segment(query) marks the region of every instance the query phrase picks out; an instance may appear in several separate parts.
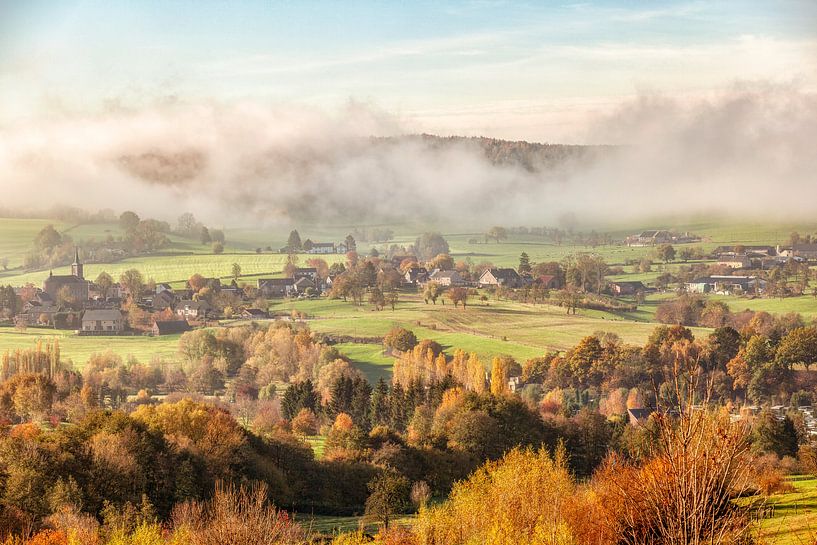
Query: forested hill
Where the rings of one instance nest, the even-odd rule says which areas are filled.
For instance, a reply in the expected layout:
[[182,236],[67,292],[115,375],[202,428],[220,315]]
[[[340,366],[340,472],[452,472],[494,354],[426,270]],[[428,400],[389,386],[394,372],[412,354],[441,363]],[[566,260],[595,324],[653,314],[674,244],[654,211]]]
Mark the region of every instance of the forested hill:
[[616,146],[563,144],[556,144],[506,140],[484,137],[450,136],[446,137],[429,134],[421,134],[373,139],[378,141],[395,143],[417,141],[424,143],[430,148],[443,150],[447,147],[477,148],[493,165],[519,166],[530,172],[537,172],[549,169],[572,160],[591,160],[604,153],[610,153]]

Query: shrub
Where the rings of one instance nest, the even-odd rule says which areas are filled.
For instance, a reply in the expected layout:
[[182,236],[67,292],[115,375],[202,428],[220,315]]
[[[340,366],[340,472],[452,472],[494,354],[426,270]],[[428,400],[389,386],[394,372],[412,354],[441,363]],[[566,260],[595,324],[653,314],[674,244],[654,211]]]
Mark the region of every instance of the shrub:
[[267,486],[259,483],[248,488],[218,483],[213,499],[205,502],[192,501],[178,506],[173,511],[173,521],[177,533],[183,535],[190,545],[287,545],[304,542],[304,531],[285,512],[279,511],[267,503]]

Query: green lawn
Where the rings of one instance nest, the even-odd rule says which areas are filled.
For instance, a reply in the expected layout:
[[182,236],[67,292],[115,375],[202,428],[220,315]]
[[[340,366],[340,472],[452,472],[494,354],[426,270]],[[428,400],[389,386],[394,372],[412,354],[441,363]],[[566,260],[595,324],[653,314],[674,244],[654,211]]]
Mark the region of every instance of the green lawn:
[[764,519],[760,522],[759,534],[770,545],[809,545],[817,542],[817,477],[793,477],[791,481],[796,490],[792,493],[771,496],[768,501],[771,517]]
[[72,331],[60,331],[48,329],[28,328],[24,333],[8,327],[0,327],[0,353],[18,348],[34,348],[38,339],[47,340],[59,339],[63,361],[72,360],[75,369],[82,369],[92,353],[111,350],[126,360],[131,355],[142,363],[149,363],[155,358],[160,358],[167,362],[176,361],[177,355],[179,335],[171,335],[159,337],[135,336],[88,337],[75,335]]
[[64,229],[69,226],[55,221],[36,219],[26,219],[0,218],[0,257],[9,259],[8,268],[13,269],[22,266],[24,257],[32,248],[33,241],[39,231],[50,223],[58,230]]

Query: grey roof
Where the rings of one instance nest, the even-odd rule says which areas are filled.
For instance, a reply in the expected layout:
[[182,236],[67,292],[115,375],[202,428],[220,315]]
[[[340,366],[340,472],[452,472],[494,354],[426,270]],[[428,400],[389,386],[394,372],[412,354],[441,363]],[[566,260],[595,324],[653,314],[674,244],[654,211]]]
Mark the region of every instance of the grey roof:
[[294,285],[296,280],[292,278],[270,278],[268,279],[258,279],[258,287],[262,287],[266,285],[272,286],[279,285],[279,286]]
[[459,278],[460,274],[455,270],[438,270],[431,273],[431,278]]
[[167,334],[182,333],[191,330],[191,328],[186,320],[168,320],[166,321],[156,321],[155,325],[160,335]]
[[520,279],[520,277],[515,269],[511,268],[492,268],[488,270],[494,277],[499,280],[503,280],[507,281]]
[[101,309],[97,310],[86,310],[82,319],[84,321],[115,321],[123,319],[120,310],[111,309]]

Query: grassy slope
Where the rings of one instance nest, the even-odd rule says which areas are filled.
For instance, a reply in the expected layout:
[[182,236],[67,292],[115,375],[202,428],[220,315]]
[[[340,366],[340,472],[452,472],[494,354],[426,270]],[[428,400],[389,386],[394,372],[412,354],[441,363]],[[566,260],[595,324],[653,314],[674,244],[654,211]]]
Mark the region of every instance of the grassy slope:
[[22,333],[12,328],[2,327],[0,331],[0,353],[18,348],[34,348],[38,339],[47,340],[59,339],[63,359],[72,360],[76,368],[81,369],[85,364],[92,353],[110,350],[118,354],[125,359],[132,356],[141,362],[150,362],[155,356],[167,361],[176,361],[179,335],[172,335],[160,337],[131,336],[127,337],[82,337],[74,335],[72,331],[57,331],[48,329],[30,328]]
[[769,498],[769,505],[772,510],[772,517],[760,521],[760,535],[770,545],[805,545],[814,543],[817,539],[817,477],[795,477],[792,481],[796,489],[793,493],[776,495]]

